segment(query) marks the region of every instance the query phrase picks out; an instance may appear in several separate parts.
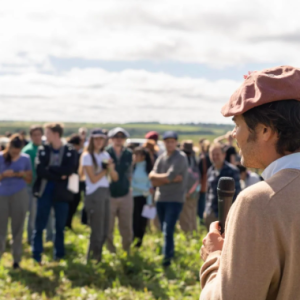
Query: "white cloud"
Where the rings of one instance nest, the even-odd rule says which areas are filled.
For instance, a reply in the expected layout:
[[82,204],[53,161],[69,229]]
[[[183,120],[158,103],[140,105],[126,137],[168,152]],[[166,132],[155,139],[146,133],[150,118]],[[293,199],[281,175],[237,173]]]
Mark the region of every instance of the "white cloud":
[[[5,46],[0,49],[0,62],[30,64],[34,62],[44,65],[50,55],[61,57],[79,57],[89,59],[116,60],[135,60],[139,59],[170,60],[204,63],[213,66],[226,66],[257,62],[269,63],[284,62],[292,64],[299,64],[300,60],[297,49],[300,23],[298,21],[299,2],[293,1],[277,2],[272,0],[247,2],[239,1],[224,1],[214,0],[202,2],[197,0],[185,1],[180,0],[148,1],[117,0],[105,1],[94,0],[84,1],[73,0],[72,2],[66,0],[36,1],[7,1],[1,6],[0,25],[0,43]],[[21,52],[25,52],[27,56],[16,56]],[[284,36],[297,36],[289,40]]]
[[25,120],[48,120],[98,122],[106,122],[159,121],[164,123],[197,122],[219,123],[230,122],[230,120],[223,118],[220,113],[221,106],[227,101],[239,83],[231,80],[221,80],[214,82],[203,79],[179,78],[160,73],[152,73],[144,71],[125,71],[118,73],[112,73],[99,69],[74,69],[60,76],[29,72],[25,74],[0,76],[0,83],[1,89],[0,100],[1,112],[1,119],[10,120],[20,119]]
[[212,67],[223,68],[255,63],[273,64],[282,63],[296,65],[300,64],[298,45],[300,41],[298,15],[300,4],[296,1],[275,1],[271,0],[246,2],[241,1],[157,0],[148,1],[132,0],[101,0],[63,0],[41,1],[35,0],[21,1],[11,0],[1,4],[0,17],[0,95],[1,119],[92,121],[109,122],[143,121],[180,122],[226,122],[219,113],[222,103],[226,102],[239,83],[234,81],[226,80],[210,81],[206,79],[177,78],[166,74],[127,70],[117,73],[108,72],[100,69],[73,69],[65,74],[57,71],[51,64],[50,57],[122,61],[149,60],[155,61],[168,60],[183,62],[202,63]]

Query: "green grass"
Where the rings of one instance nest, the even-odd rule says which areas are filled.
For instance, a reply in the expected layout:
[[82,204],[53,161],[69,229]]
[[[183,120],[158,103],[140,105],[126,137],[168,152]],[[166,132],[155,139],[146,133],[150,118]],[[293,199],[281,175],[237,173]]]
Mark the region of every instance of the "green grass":
[[15,271],[11,268],[12,260],[9,241],[0,268],[0,299],[12,300],[42,299],[65,300],[87,300],[104,299],[109,300],[168,299],[173,300],[186,299],[198,299],[200,294],[199,271],[201,264],[199,253],[201,242],[206,230],[202,227],[193,236],[187,237],[178,228],[175,236],[176,250],[176,258],[171,267],[165,271],[161,266],[162,257],[161,253],[162,235],[153,228],[146,235],[142,248],[138,250],[133,248],[129,257],[122,249],[120,237],[116,230],[115,241],[117,248],[117,254],[111,254],[104,248],[103,262],[98,265],[93,263],[86,264],[85,256],[88,244],[90,229],[85,226],[81,225],[78,216],[75,221],[74,232],[66,231],[66,245],[67,255],[65,260],[58,262],[52,262],[52,243],[46,243],[43,260],[46,264],[41,267],[32,261],[30,247],[25,243],[26,239],[24,233],[24,250],[22,264],[22,270]]

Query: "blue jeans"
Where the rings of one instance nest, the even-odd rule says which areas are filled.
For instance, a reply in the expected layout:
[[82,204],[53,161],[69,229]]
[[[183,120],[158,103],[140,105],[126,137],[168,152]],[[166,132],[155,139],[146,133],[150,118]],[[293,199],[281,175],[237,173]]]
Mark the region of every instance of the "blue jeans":
[[55,233],[55,221],[54,212],[51,208],[48,221],[46,227],[46,240],[47,242],[51,241],[52,242],[54,241]]
[[158,217],[160,222],[162,231],[163,231],[164,241],[163,251],[164,259],[163,265],[166,266],[170,265],[171,260],[174,256],[174,235],[175,227],[176,223],[179,218],[183,205],[183,203],[175,202],[157,202],[156,204]]
[[201,221],[204,217],[203,216],[205,208],[206,200],[206,193],[204,192],[200,192],[200,194],[198,202],[198,215]]
[[37,213],[34,233],[33,234],[33,243],[32,245],[33,257],[37,262],[41,262],[41,257],[43,250],[43,231],[46,227],[51,209],[53,207],[55,214],[55,229],[56,231],[54,245],[54,258],[57,259],[63,258],[65,254],[64,241],[64,230],[68,215],[69,203],[65,202],[54,201],[53,196],[53,190],[49,189],[46,188],[42,196],[38,199],[37,208]]

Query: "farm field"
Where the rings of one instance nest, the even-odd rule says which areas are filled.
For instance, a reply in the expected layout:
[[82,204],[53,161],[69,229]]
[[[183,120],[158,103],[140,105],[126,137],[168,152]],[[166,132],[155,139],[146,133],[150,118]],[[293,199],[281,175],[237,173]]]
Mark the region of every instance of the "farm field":
[[[90,129],[98,127],[108,129],[108,130],[118,126],[121,126],[127,130],[133,138],[142,138],[149,131],[153,130],[158,131],[161,135],[164,131],[171,130],[176,131],[179,135],[180,140],[190,139],[197,143],[200,138],[206,138],[212,140],[216,137],[224,134],[228,131],[233,129],[233,126],[221,124],[222,125],[214,124],[171,124],[149,123],[137,123],[117,124],[113,124],[71,123],[65,123],[65,136],[69,136],[73,133],[77,132],[78,128],[83,127]],[[13,132],[11,133],[17,132],[22,129],[28,131],[29,127],[33,124],[43,124],[43,122],[38,123],[34,122],[0,121],[0,135],[4,135],[8,131]]]
[[161,266],[162,257],[161,252],[162,239],[161,234],[152,229],[147,234],[142,248],[138,250],[133,248],[129,257],[121,248],[120,236],[116,230],[116,238],[117,254],[110,254],[105,247],[102,264],[96,265],[92,263],[86,264],[85,256],[89,238],[89,228],[81,224],[78,215],[74,225],[74,232],[67,230],[66,235],[67,258],[59,262],[52,262],[52,242],[46,243],[45,252],[43,257],[44,265],[40,266],[32,261],[30,248],[26,243],[26,238],[24,233],[24,250],[23,259],[21,264],[22,270],[16,271],[11,268],[12,260],[10,252],[9,237],[7,245],[7,250],[2,258],[0,269],[0,299],[13,300],[46,300],[50,299],[57,300],[94,300],[98,299],[113,300],[147,300],[154,299],[187,300],[198,299],[200,294],[199,271],[201,264],[199,252],[202,240],[206,231],[204,227],[199,227],[199,232],[187,238],[178,227],[175,238],[176,248],[176,258],[170,269],[164,270]]

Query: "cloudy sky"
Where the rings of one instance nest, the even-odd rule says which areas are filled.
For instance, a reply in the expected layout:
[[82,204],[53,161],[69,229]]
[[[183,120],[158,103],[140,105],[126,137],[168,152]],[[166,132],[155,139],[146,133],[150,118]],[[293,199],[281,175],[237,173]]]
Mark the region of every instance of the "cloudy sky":
[[221,116],[220,109],[243,80],[243,75],[249,71],[286,64],[300,66],[299,44],[300,40],[299,4],[295,1],[244,1],[238,0],[234,1],[146,0],[102,0],[17,1],[11,0],[1,4],[0,15],[0,120],[16,120],[110,122],[156,121],[167,123],[191,122],[224,123],[231,121]]

